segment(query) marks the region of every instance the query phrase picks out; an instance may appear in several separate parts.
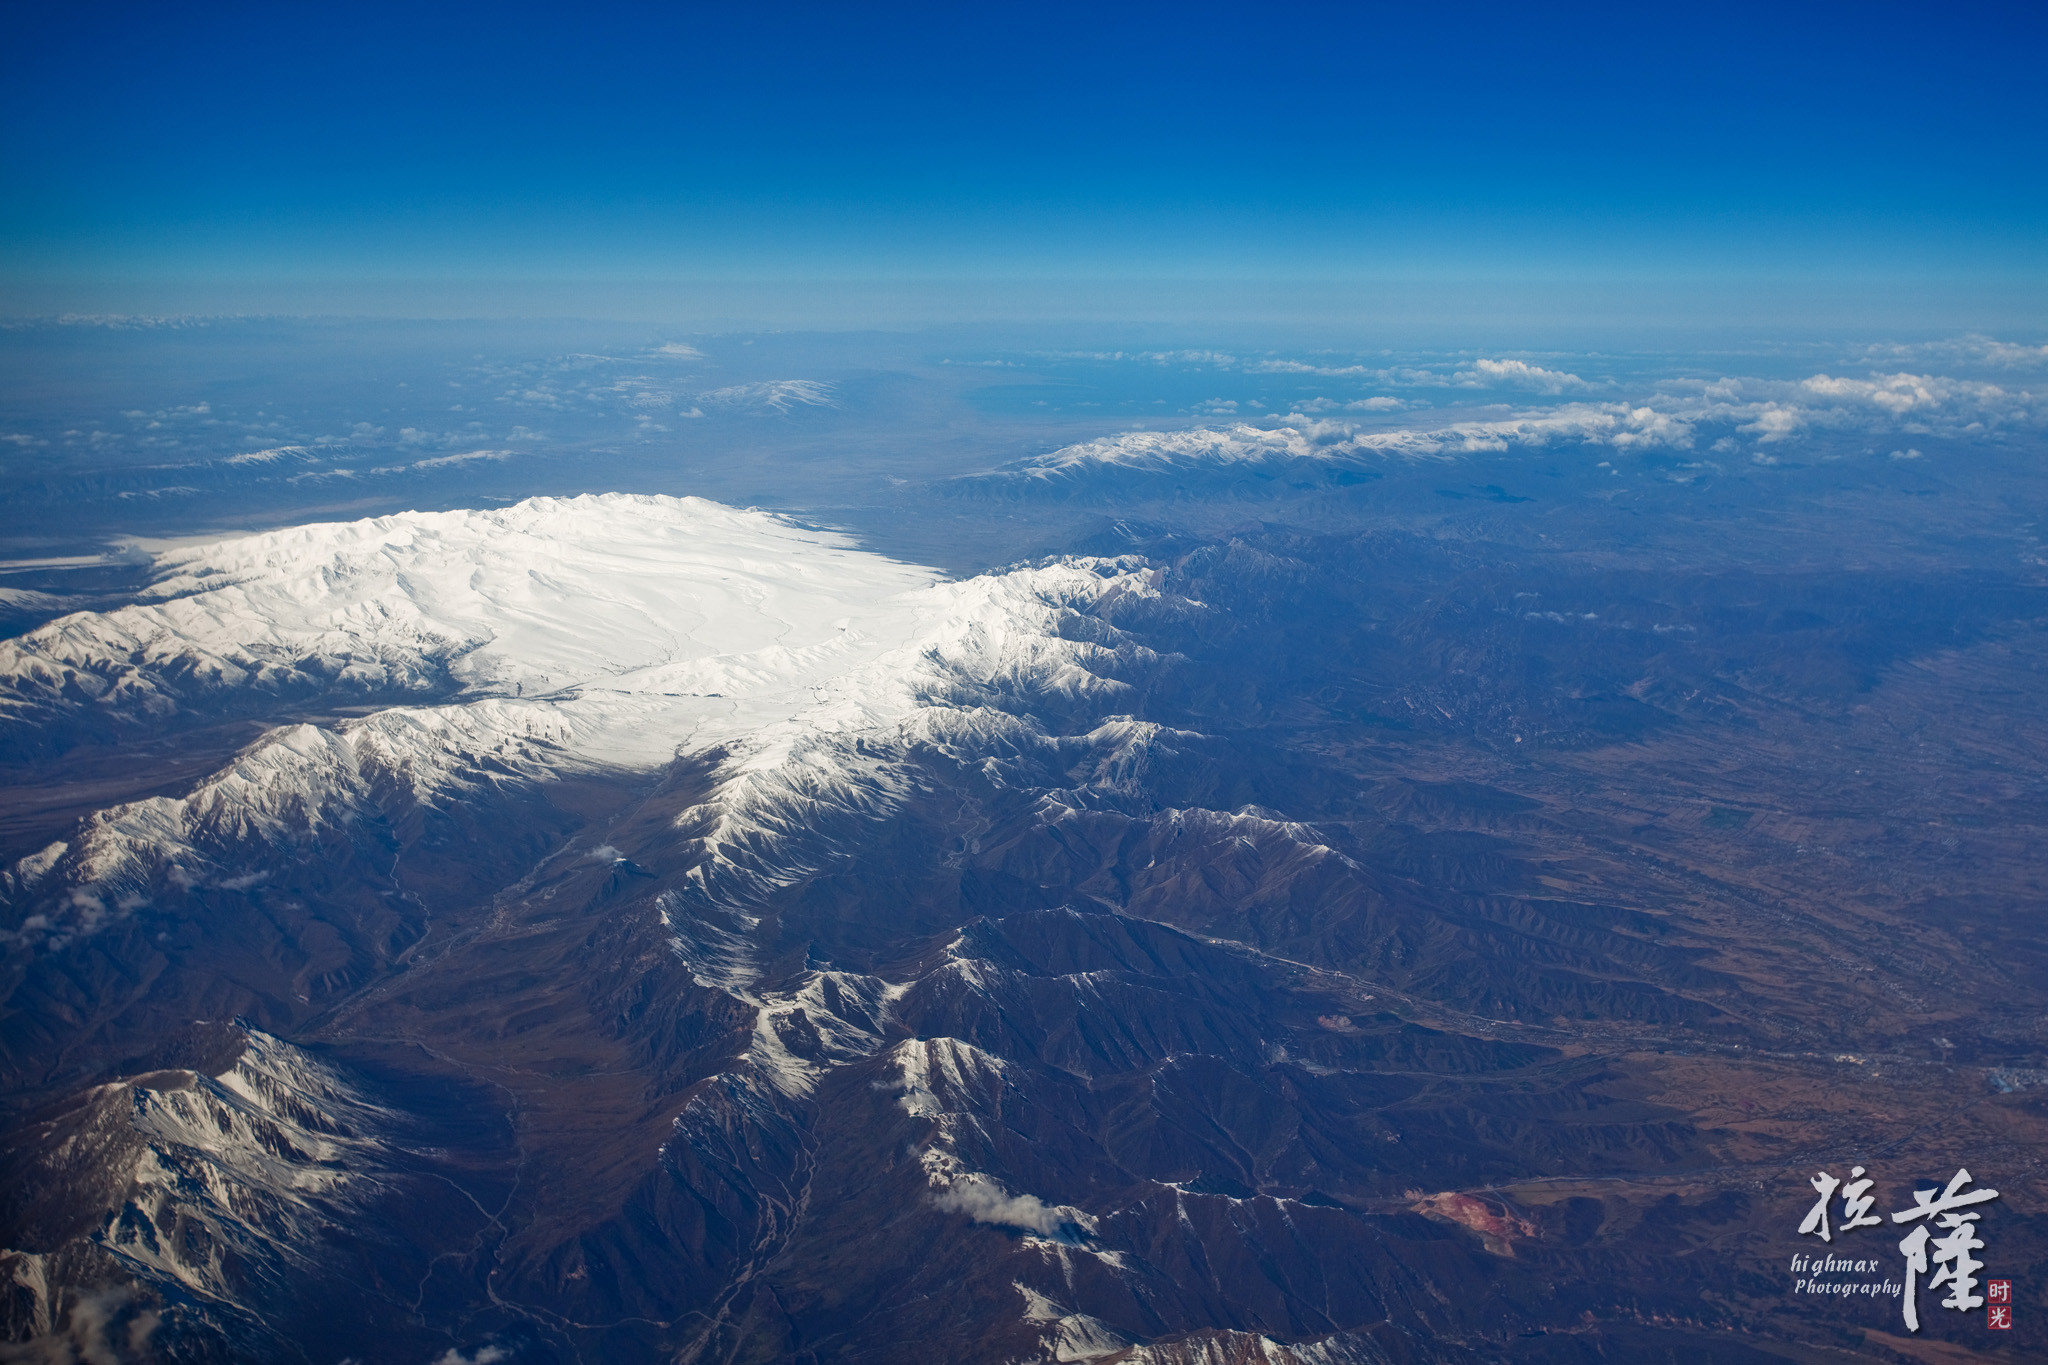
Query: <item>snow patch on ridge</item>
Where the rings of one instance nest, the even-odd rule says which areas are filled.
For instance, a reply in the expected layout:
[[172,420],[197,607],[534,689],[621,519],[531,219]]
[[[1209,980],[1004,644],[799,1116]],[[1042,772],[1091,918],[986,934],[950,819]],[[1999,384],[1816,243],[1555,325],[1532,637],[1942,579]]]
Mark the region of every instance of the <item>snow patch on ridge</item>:
[[968,1168],[956,1150],[965,1132],[987,1140],[981,1116],[999,1111],[1008,1062],[958,1038],[909,1039],[895,1046],[889,1059],[902,1090],[897,1103],[910,1116],[931,1121],[931,1139],[919,1155],[934,1206],[989,1225],[1016,1228],[1063,1246],[1074,1244],[1078,1235],[1093,1236],[1099,1221],[1078,1207],[1052,1204],[1030,1193],[1011,1192],[992,1176]]
[[811,972],[796,991],[760,997],[752,1043],[744,1058],[767,1074],[774,1086],[788,1096],[808,1095],[826,1070],[875,1054],[882,1047],[891,987],[877,977],[834,971]]
[[772,411],[784,414],[799,406],[836,407],[831,395],[833,386],[825,382],[806,380],[785,380],[748,383],[711,390],[698,395],[698,401],[714,405]]
[[891,1059],[898,1073],[902,1091],[897,1104],[910,1116],[936,1120],[944,1132],[956,1117],[972,1117],[978,1109],[987,1108],[986,1096],[974,1093],[1000,1090],[1008,1064],[1004,1059],[963,1040],[947,1037],[907,1040],[897,1046]]
[[1336,1334],[1312,1341],[1284,1343],[1262,1334],[1224,1329],[1211,1329],[1170,1340],[1135,1346],[1121,1358],[1125,1365],[1389,1365],[1393,1358],[1363,1332]]
[[1051,1360],[1058,1362],[1089,1361],[1112,1355],[1130,1345],[1130,1340],[1093,1316],[1069,1312],[1059,1303],[1019,1281],[1012,1283],[1025,1300],[1024,1322],[1049,1326],[1044,1339]]

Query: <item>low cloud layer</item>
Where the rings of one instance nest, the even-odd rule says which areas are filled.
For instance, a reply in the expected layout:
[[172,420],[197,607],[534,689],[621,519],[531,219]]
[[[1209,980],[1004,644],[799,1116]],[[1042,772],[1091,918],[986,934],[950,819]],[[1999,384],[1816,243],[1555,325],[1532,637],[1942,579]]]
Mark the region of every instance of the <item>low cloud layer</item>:
[[1976,334],[1920,343],[1886,343],[1870,345],[1865,351],[1866,364],[1921,364],[1932,362],[1955,366],[1976,367],[1993,370],[2048,369],[2048,345],[2014,343]]
[[[2048,397],[2016,385],[1928,373],[1876,371],[1859,377],[1820,373],[1796,380],[1733,377],[1664,380],[1638,400],[1623,402],[1572,401],[1481,419],[1373,429],[1337,417],[1337,413],[1396,410],[1400,400],[1374,399],[1342,404],[1326,399],[1305,400],[1285,414],[1181,431],[1139,430],[1065,447],[1010,468],[1013,474],[1042,477],[1110,467],[1155,470],[1310,459],[1330,462],[1371,458],[1449,459],[1465,455],[1579,445],[1630,453],[1702,448],[1727,453],[1746,447],[1763,463],[1776,448],[1823,436],[1881,439],[1931,437],[1968,442],[2039,433],[2048,426]],[[1470,374],[1487,376],[1492,387],[1513,382],[1558,393],[1595,386],[1575,375],[1515,361],[1478,361]],[[1218,402],[1203,415],[1237,417],[1236,404]]]

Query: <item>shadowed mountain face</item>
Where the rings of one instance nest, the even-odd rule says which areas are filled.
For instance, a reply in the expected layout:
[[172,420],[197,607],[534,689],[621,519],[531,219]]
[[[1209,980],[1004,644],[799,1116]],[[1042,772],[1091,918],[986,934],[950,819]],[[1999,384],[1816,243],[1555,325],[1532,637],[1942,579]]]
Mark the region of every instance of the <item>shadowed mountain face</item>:
[[2024,1359],[2041,1348],[2032,1299],[2009,1335],[1924,1297],[1914,1338],[1896,1300],[1798,1293],[1790,1258],[1833,1251],[1902,1272],[1893,1226],[1800,1237],[1814,1171],[1868,1167],[1881,1215],[1965,1166],[2002,1195],[1983,1220],[1986,1270],[2039,1297],[2048,971],[2040,946],[2048,596],[2036,562],[1968,539],[1991,494],[1915,523],[1913,475],[1886,467],[1850,494],[1818,482],[1752,486],[1646,488],[1623,510],[1587,470],[1531,474],[1523,457],[1365,469],[1285,446],[1277,464],[1189,470],[1054,463],[1058,478],[961,480],[925,494],[934,517],[985,518],[1060,554],[950,582],[766,515],[662,498],[543,499],[488,513],[413,514],[180,553],[137,607],[69,617],[8,642],[4,1025],[6,1358],[317,1361],[1480,1362]]

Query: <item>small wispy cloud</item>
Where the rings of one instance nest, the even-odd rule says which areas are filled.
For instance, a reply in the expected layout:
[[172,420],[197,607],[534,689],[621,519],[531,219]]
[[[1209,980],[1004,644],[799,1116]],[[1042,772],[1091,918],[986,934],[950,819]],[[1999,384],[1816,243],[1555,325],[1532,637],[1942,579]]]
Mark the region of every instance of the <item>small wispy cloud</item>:
[[1068,1226],[1086,1226],[1086,1216],[1069,1207],[1051,1205],[1030,1194],[1009,1194],[993,1178],[977,1173],[968,1173],[956,1177],[932,1196],[933,1204],[942,1210],[960,1213],[979,1223],[1017,1228],[1051,1238],[1058,1238]]
[[1356,364],[1339,366],[1319,365],[1290,359],[1268,359],[1250,363],[1244,367],[1247,373],[1289,374],[1315,375],[1321,377],[1358,377],[1383,378],[1388,372],[1381,369]]
[[486,1345],[476,1349],[473,1353],[467,1353],[451,1348],[433,1360],[430,1365],[496,1365],[511,1358],[511,1353],[504,1348],[494,1345]]
[[512,458],[514,452],[506,450],[477,450],[468,452],[445,455],[415,461],[408,468],[415,470],[422,470],[447,467],[479,462],[496,462]]
[[1383,395],[1358,400],[1342,401],[1327,397],[1320,397],[1295,405],[1289,416],[1308,414],[1322,414],[1334,412],[1387,412],[1403,410],[1411,405],[1407,401]]
[[252,451],[228,457],[223,463],[235,466],[272,464],[284,461],[308,461],[316,458],[311,450],[302,445],[288,445]]

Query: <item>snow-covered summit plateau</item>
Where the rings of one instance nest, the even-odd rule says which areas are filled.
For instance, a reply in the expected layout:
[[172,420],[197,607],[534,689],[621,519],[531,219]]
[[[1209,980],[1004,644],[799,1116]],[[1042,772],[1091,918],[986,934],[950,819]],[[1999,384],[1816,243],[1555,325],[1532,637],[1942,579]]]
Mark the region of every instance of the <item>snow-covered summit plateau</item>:
[[0,715],[19,720],[90,708],[135,718],[167,715],[217,692],[307,690],[504,702],[503,721],[544,716],[573,723],[580,749],[621,762],[660,761],[700,727],[709,737],[753,729],[812,700],[811,686],[901,644],[920,628],[919,591],[937,583],[935,573],[853,549],[841,538],[699,499],[614,494],[567,499],[537,498],[499,510],[408,513],[355,522],[307,525],[165,553],[142,601],[111,612],[73,614],[0,648]]
[[500,510],[421,513],[299,527],[168,552],[143,600],[110,612],[71,614],[0,648],[0,726],[24,729],[87,714],[145,729],[255,693],[313,697],[327,704],[399,702],[342,722],[282,724],[183,796],[150,798],[98,812],[72,838],[19,861],[0,881],[24,937],[60,943],[148,901],[165,886],[230,885],[278,852],[394,799],[430,804],[496,784],[546,781],[567,771],[656,769],[680,754],[722,754],[721,793],[707,812],[712,845],[749,822],[741,813],[881,777],[844,751],[851,737],[928,731],[932,709],[971,720],[978,707],[1029,708],[1034,697],[1109,697],[1119,688],[1113,661],[1131,651],[1104,622],[1075,629],[1072,619],[1110,597],[1156,594],[1150,574],[1134,561],[1068,560],[954,582],[769,514],[688,498],[613,494],[527,501]]

